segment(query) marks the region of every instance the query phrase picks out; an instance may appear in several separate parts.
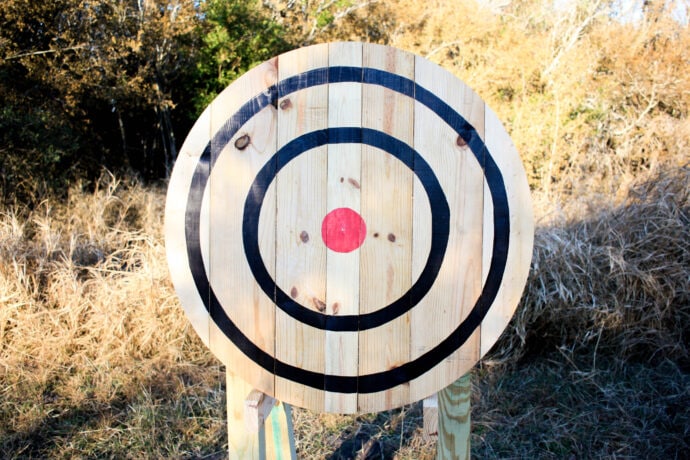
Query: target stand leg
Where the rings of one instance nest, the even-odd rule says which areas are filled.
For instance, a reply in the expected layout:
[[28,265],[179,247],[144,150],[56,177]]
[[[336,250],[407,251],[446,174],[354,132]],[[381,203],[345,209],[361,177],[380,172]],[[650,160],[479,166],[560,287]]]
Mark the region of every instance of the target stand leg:
[[423,439],[428,442],[438,440],[438,394],[436,393],[431,396],[423,400]]
[[243,380],[230,372],[226,372],[227,388],[227,407],[229,459],[234,460],[248,459],[257,460],[296,460],[296,454],[290,405],[281,403],[266,395],[254,389]]
[[471,390],[470,374],[468,373],[441,391],[423,401],[424,435],[425,440],[437,440],[437,460],[443,460],[458,459],[462,460],[470,458],[471,410],[470,404]]

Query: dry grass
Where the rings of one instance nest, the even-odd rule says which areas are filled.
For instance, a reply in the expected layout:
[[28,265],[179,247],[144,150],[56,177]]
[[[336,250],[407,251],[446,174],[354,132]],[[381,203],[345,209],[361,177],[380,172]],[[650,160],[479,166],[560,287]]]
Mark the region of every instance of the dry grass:
[[204,452],[222,449],[217,433],[224,429],[222,420],[223,394],[219,381],[223,373],[189,331],[169,281],[161,237],[162,191],[145,191],[137,184],[123,184],[107,176],[93,193],[84,193],[77,187],[70,191],[67,203],[46,201],[32,211],[16,210],[0,214],[0,291],[2,307],[0,314],[0,378],[3,395],[0,401],[0,456],[57,457],[113,455],[117,457],[174,456],[183,451]]
[[687,163],[690,133],[687,117],[690,106],[690,81],[685,77],[689,63],[687,51],[690,47],[690,29],[675,22],[667,15],[653,17],[635,26],[611,21],[603,2],[588,0],[569,2],[570,7],[555,11],[557,2],[518,0],[492,3],[506,5],[495,15],[485,2],[396,0],[397,27],[390,40],[391,44],[414,52],[442,65],[467,83],[493,108],[505,124],[525,163],[530,184],[550,202],[560,203],[570,197],[587,196],[588,200],[625,194],[630,183],[660,162],[680,160],[679,166]]
[[[687,409],[690,402],[690,376],[671,361],[665,360],[653,365],[621,361],[614,357],[572,360],[572,356],[555,353],[518,366],[481,366],[473,371],[472,408],[472,457],[484,459],[645,458],[683,459],[690,448],[690,414]],[[371,459],[388,458],[418,460],[435,458],[435,445],[424,441],[421,436],[421,403],[398,410],[379,414],[354,417],[323,415],[297,410],[296,421],[303,458],[353,459]]]
[[[578,2],[578,7],[558,17],[542,2],[513,0],[499,17],[468,2],[396,1],[387,10],[391,44],[429,56],[473,86],[506,123],[526,164],[533,190],[538,224],[533,265],[523,301],[511,325],[484,363],[474,370],[472,453],[482,458],[687,458],[690,421],[690,148],[688,57],[690,31],[662,18],[633,27],[614,24],[589,8],[598,2]],[[93,191],[74,186],[65,201],[47,197],[36,207],[0,211],[0,458],[221,458],[226,448],[224,370],[201,344],[186,321],[168,278],[162,236],[164,190],[104,176]],[[300,458],[431,459],[435,446],[422,440],[419,403],[392,412],[341,416],[294,410]]]
[[685,459],[690,448],[690,414],[687,407],[690,402],[690,376],[671,361],[663,360],[653,365],[622,361],[610,356],[592,360],[592,356],[576,361],[558,354],[513,368],[478,370],[473,391],[473,431],[472,436],[473,456],[477,458],[523,459],[604,458],[629,459],[648,458]]
[[[36,209],[7,211],[0,218],[1,282],[0,353],[0,456],[10,458],[218,458],[224,454],[226,438],[223,370],[190,330],[167,277],[161,233],[163,190],[118,181],[107,175],[94,192],[72,189],[66,202],[46,201]],[[688,372],[688,332],[690,263],[689,170],[671,168],[637,183],[622,203],[596,212],[577,210],[539,227],[533,267],[523,303],[507,333],[483,365],[474,370],[473,407],[473,452],[480,458],[636,458],[681,458],[686,451],[690,418],[690,376]],[[294,410],[300,458],[431,459],[436,448],[421,437],[421,408],[419,403],[390,412],[345,416]]]
[[494,358],[516,360],[529,351],[530,345],[541,348],[553,345],[573,351],[591,350],[622,357],[651,361],[668,358],[677,362],[686,369],[690,368],[690,203],[690,167],[668,169],[651,175],[630,189],[623,203],[604,209],[583,211],[584,205],[570,211],[579,218],[563,218],[537,229],[532,269],[522,304],[502,340],[495,348]]

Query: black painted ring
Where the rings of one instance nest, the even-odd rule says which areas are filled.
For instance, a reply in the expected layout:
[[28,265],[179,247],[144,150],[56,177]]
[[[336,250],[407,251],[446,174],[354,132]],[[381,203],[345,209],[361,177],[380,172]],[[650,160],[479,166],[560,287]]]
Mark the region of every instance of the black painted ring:
[[[481,323],[497,296],[506,267],[510,235],[509,203],[501,171],[475,129],[447,103],[413,81],[395,74],[377,69],[354,67],[332,67],[315,69],[282,81],[252,98],[230,117],[202,152],[192,177],[185,214],[185,233],[189,266],[197,291],[213,322],[247,357],[268,372],[300,384],[325,391],[343,393],[371,393],[384,391],[423,375],[462,346]],[[416,359],[393,369],[371,374],[356,376],[332,375],[311,371],[277,360],[252,342],[227,315],[217,299],[205,272],[201,248],[199,230],[202,198],[214,163],[222,149],[247,121],[270,104],[276,106],[278,98],[317,85],[350,82],[381,86],[412,98],[429,108],[463,138],[483,169],[493,204],[494,237],[489,271],[481,293],[469,314],[453,332],[436,346]]]
[[[245,201],[242,236],[246,258],[255,279],[263,291],[279,308],[298,321],[316,328],[334,331],[359,331],[378,327],[402,315],[418,304],[434,284],[442,265],[449,237],[450,209],[442,187],[428,163],[409,145],[383,132],[365,128],[331,128],[311,132],[295,138],[274,154],[257,174]],[[370,145],[386,152],[398,159],[417,175],[427,194],[432,214],[431,243],[428,257],[420,276],[407,292],[388,305],[369,314],[336,316],[323,314],[305,307],[294,300],[279,287],[266,268],[261,257],[258,239],[259,231],[259,217],[266,192],[281,169],[304,152],[323,145],[349,143]]]

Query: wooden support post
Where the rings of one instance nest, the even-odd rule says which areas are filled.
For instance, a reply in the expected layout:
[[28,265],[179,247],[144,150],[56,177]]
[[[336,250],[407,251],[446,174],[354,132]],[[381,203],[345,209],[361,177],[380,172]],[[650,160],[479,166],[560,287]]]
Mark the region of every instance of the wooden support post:
[[240,378],[226,371],[227,391],[228,447],[230,460],[264,460],[268,459],[283,460],[296,460],[296,453],[293,428],[290,407],[254,389]]
[[259,431],[263,426],[265,421],[268,417],[276,403],[275,399],[257,390],[252,390],[245,400],[245,406],[244,410],[245,424],[246,428],[249,433],[254,433]]
[[426,441],[436,441],[438,438],[438,421],[439,417],[438,410],[438,395],[437,393],[423,400],[423,439]]
[[462,460],[470,458],[471,410],[470,406],[471,388],[470,374],[468,373],[438,393],[438,427],[437,460]]
[[290,405],[280,402],[273,407],[268,419],[266,419],[265,428],[267,442],[266,449],[266,458],[278,460],[297,460],[294,433]]
[[230,372],[226,372],[226,387],[229,459],[232,460],[240,460],[244,459],[257,460],[262,458],[260,450],[261,441],[260,438],[264,435],[263,430],[259,430],[250,434],[246,428],[245,417],[245,397],[252,391],[252,387],[243,380]]

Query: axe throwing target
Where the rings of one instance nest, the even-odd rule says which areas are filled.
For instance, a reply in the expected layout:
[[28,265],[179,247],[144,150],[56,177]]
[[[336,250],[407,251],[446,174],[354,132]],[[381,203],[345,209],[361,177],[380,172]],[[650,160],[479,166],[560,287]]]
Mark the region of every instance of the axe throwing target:
[[308,47],[283,54],[250,70],[221,93],[200,116],[183,145],[170,179],[166,207],[166,247],[172,279],[186,314],[201,339],[227,367],[256,388],[285,402],[314,410],[346,413],[381,411],[416,401],[435,393],[466,373],[493,345],[510,320],[524,288],[532,253],[533,223],[528,183],[518,154],[500,121],[478,96],[454,76],[424,59],[390,47],[358,43],[333,43]]

